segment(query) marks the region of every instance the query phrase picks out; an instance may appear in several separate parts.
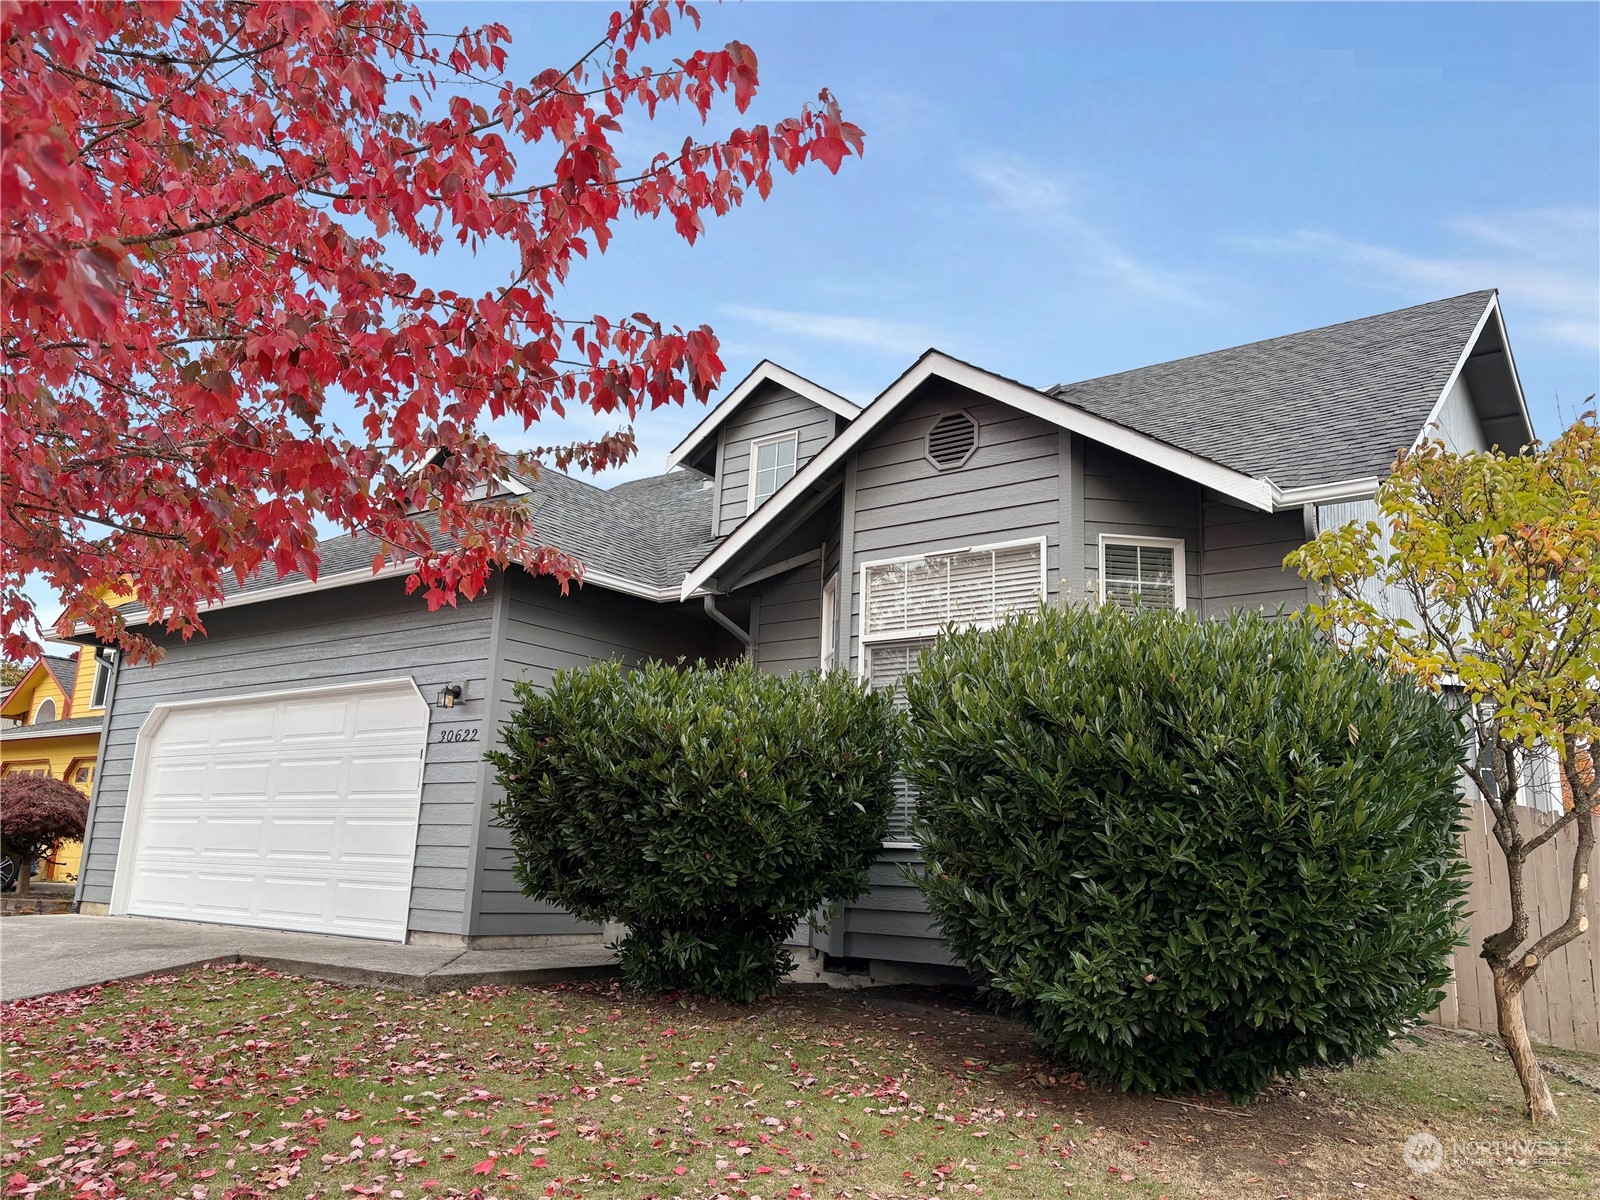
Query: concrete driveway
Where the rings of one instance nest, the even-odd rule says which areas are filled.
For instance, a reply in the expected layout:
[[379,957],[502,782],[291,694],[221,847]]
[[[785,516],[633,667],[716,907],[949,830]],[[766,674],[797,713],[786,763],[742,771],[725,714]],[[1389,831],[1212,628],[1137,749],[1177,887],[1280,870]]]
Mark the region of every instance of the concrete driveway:
[[472,950],[459,946],[414,946],[364,940],[144,918],[43,915],[0,919],[0,1001],[8,1001],[216,963],[252,962],[285,973],[343,982],[424,992],[491,984],[544,983],[602,977],[615,973],[613,955],[598,943],[527,949]]

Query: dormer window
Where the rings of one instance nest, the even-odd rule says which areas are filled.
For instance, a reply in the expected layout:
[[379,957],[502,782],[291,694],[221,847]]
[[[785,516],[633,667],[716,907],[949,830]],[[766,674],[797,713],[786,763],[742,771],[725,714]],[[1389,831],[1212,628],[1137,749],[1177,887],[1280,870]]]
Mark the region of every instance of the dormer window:
[[750,445],[750,480],[747,513],[752,513],[795,475],[798,447],[798,432],[791,432],[753,440]]

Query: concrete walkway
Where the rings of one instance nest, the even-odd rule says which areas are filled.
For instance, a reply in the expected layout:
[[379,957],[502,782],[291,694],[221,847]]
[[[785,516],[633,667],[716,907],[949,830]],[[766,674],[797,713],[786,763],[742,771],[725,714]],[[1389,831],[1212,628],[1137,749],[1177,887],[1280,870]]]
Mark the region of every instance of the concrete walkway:
[[428,992],[490,984],[536,984],[605,977],[616,973],[612,953],[599,944],[530,949],[477,950],[458,947],[414,946],[375,941],[156,919],[44,915],[0,919],[0,1000],[7,1001],[215,963],[247,961],[285,973],[354,984]]

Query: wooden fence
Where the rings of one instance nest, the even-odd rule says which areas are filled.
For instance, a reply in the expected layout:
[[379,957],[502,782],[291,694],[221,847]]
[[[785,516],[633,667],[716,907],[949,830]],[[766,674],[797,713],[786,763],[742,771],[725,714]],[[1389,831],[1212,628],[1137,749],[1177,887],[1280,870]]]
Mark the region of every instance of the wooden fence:
[[[1438,1024],[1496,1034],[1496,1019],[1491,974],[1479,954],[1483,938],[1510,922],[1505,860],[1491,832],[1492,814],[1481,800],[1466,802],[1467,828],[1462,836],[1463,852],[1470,866],[1466,944],[1454,953],[1455,979],[1447,985],[1445,1002],[1428,1018]],[[1588,893],[1588,931],[1544,961],[1524,992],[1527,1026],[1534,1041],[1600,1054],[1600,909],[1593,884]],[[1526,894],[1532,931],[1524,946],[1564,921],[1568,911],[1575,829],[1570,826],[1531,857],[1525,869]],[[1520,809],[1526,832],[1529,837],[1553,823],[1555,815]],[[1592,880],[1600,860],[1597,852],[1589,866]]]

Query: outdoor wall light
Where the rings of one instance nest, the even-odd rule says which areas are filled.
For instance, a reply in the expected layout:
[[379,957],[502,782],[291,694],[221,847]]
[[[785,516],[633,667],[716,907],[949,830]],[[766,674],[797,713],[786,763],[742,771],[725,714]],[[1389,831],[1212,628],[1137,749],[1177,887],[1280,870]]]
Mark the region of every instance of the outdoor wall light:
[[439,691],[436,702],[437,707],[446,709],[454,707],[462,695],[462,686],[453,684],[447,684]]

